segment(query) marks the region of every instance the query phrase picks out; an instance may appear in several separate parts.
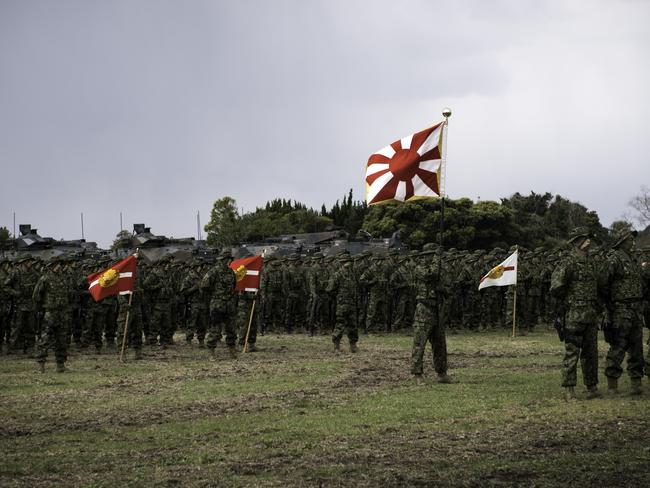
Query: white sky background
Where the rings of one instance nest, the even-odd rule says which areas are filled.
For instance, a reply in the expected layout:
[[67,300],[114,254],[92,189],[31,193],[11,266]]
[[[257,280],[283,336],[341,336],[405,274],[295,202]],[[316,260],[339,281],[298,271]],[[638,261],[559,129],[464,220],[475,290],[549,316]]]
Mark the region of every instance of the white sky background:
[[623,215],[642,184],[650,184],[650,93],[650,2],[635,0],[536,1],[298,0],[167,1],[161,0],[0,0],[0,224],[12,230],[15,211],[18,223],[31,223],[44,236],[72,239],[81,237],[80,212],[84,213],[85,237],[107,247],[119,229],[120,210],[127,230],[142,221],[155,233],[178,237],[196,235],[196,210],[206,224],[213,200],[230,194],[247,212],[275,197],[292,198],[319,209],[323,202],[329,207],[352,187],[356,199],[363,199],[365,164],[370,154],[401,137],[440,121],[443,106],[453,108],[448,141],[447,192],[451,198],[493,199],[530,191],[558,193],[597,211],[606,226]]

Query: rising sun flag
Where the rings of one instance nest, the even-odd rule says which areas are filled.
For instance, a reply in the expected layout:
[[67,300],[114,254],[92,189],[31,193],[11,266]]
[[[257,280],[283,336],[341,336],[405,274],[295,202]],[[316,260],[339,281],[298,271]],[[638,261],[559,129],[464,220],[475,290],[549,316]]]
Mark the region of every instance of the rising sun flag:
[[402,202],[423,199],[444,197],[443,182],[443,172],[445,159],[446,129],[447,122],[443,121],[420,132],[415,133],[396,141],[371,155],[367,163],[366,176],[366,200],[369,205],[390,202]]

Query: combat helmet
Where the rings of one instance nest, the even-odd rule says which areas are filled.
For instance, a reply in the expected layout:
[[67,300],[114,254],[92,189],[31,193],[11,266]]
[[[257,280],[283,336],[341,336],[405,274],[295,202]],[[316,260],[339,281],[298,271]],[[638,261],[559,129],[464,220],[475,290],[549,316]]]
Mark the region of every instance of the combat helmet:
[[632,237],[633,238],[637,236],[638,232],[635,230],[627,230],[617,233],[616,240],[612,247],[613,248],[615,249],[628,239]]
[[577,227],[572,230],[569,236],[568,243],[572,243],[576,240],[580,238],[589,238],[593,236],[587,227],[581,226],[582,227]]

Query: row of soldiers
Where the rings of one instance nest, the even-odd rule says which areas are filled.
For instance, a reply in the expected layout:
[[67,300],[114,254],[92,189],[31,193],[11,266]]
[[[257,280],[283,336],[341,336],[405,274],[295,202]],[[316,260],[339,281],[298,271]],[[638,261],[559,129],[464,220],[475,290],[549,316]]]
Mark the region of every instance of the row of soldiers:
[[[124,336],[136,359],[141,359],[143,344],[166,348],[174,343],[174,335],[179,326],[186,330],[186,340],[191,343],[196,338],[200,347],[207,347],[212,354],[224,336],[231,356],[235,355],[236,344],[248,339],[248,351],[255,351],[256,331],[249,333],[246,324],[252,298],[247,294],[234,293],[235,275],[227,265],[232,259],[229,251],[225,251],[214,261],[195,260],[189,263],[175,262],[172,256],[165,256],[152,265],[138,259],[135,287],[132,294],[108,297],[96,302],[89,293],[87,276],[114,263],[110,257],[78,259],[73,256],[61,256],[44,261],[28,254],[15,261],[0,259],[0,343],[7,354],[21,353],[35,356],[42,370],[50,349],[54,350],[58,371],[64,371],[70,344],[75,344],[80,351],[99,353],[105,348],[113,351],[121,347]],[[240,323],[240,331],[235,328]]]
[[[257,304],[261,314],[255,314],[250,342],[254,345],[256,330],[280,332],[308,331],[312,333],[329,333],[334,329],[336,301],[327,290],[328,281],[340,264],[340,257],[316,254],[308,258],[295,254],[284,258],[268,257],[265,261],[261,293]],[[174,333],[180,328],[186,331],[186,339],[203,345],[207,331],[210,296],[196,286],[215,263],[198,258],[188,262],[176,261],[170,254],[151,265],[141,259],[137,265],[142,294],[142,325],[146,344],[172,345]],[[358,327],[365,332],[384,332],[409,328],[413,325],[416,289],[413,275],[418,253],[401,254],[395,251],[384,254],[372,254],[366,251],[352,258],[358,280],[354,313]],[[61,304],[69,318],[69,336],[79,349],[100,352],[104,348],[116,348],[119,308],[117,296],[96,302],[90,297],[86,276],[112,264],[114,260],[107,256],[79,259],[64,255],[54,261],[59,262],[58,285],[66,290]],[[477,278],[507,254],[504,250],[468,252],[449,249],[442,257],[453,271],[442,276],[449,288],[449,327],[476,329],[504,325],[509,319],[505,310],[510,310],[513,293],[508,294],[505,289],[477,290]],[[43,316],[33,299],[35,285],[49,264],[30,253],[16,260],[0,259],[0,332],[6,352],[33,351],[42,328]],[[549,287],[550,271],[556,256],[541,250],[524,254],[517,294],[520,326],[531,327],[547,318],[550,300],[544,292]],[[254,296],[242,293],[237,299],[240,324],[245,322]]]
[[[269,330],[289,333],[306,328],[312,334],[319,332],[329,333],[334,328],[336,304],[334,298],[327,290],[328,282],[340,265],[340,257],[317,254],[309,257],[291,256],[283,258],[268,257],[265,261],[262,290],[262,325]],[[401,253],[393,250],[385,254],[376,254],[366,251],[352,257],[357,281],[355,312],[358,327],[365,332],[388,332],[411,328],[414,322],[417,288],[415,272],[420,252]],[[497,248],[488,252],[481,250],[473,252],[450,249],[438,255],[445,268],[438,278],[446,292],[447,327],[453,331],[458,329],[477,330],[510,326],[515,297],[515,288],[489,288],[478,291],[480,277],[517,249],[514,247],[508,250]],[[547,251],[540,248],[533,251],[519,249],[519,275],[516,290],[518,327],[524,334],[537,325],[552,323],[555,300],[549,293],[551,272],[565,251]]]
[[[179,327],[186,331],[185,340],[204,346],[208,330],[216,322],[223,331],[240,329],[237,333],[226,334],[226,341],[231,349],[236,342],[243,343],[248,332],[248,346],[254,351],[258,328],[278,332],[308,331],[312,334],[333,332],[337,321],[337,302],[346,301],[345,307],[356,329],[371,332],[407,329],[415,324],[418,289],[418,264],[422,258],[422,252],[402,253],[391,251],[384,254],[362,253],[353,257],[344,254],[326,257],[321,254],[305,257],[295,254],[284,258],[266,257],[258,308],[262,312],[254,315],[248,331],[249,315],[255,295],[224,293],[220,299],[214,299],[214,283],[220,280],[230,281],[230,268],[200,259],[180,263],[168,255],[152,265],[139,260],[137,276],[138,282],[131,319],[141,327],[140,339],[130,339],[131,345],[139,357],[142,343],[164,347],[173,344],[174,334]],[[436,252],[435,277],[446,328],[482,329],[510,325],[515,298],[519,328],[523,333],[537,324],[551,322],[558,312],[557,298],[550,293],[552,271],[570,252],[570,248],[552,251],[519,249],[518,283],[516,287],[494,287],[477,291],[480,277],[516,249],[468,252],[451,249],[440,252],[430,243],[424,253]],[[66,338],[81,350],[115,348],[119,338],[118,325],[122,323],[128,306],[126,297],[110,298],[95,303],[88,294],[86,276],[113,263],[109,257],[81,261],[70,258],[57,259],[57,288],[65,290],[58,299],[67,322]],[[44,315],[34,294],[38,278],[53,265],[27,255],[16,261],[0,260],[0,331],[6,351],[31,352],[42,333]],[[332,288],[331,282],[337,271],[347,262],[352,282],[347,285],[345,299]],[[227,304],[223,318],[214,317],[220,301]],[[607,249],[592,252],[596,259],[606,259]],[[227,251],[218,261],[228,261],[232,258]],[[219,333],[210,345],[222,339]]]

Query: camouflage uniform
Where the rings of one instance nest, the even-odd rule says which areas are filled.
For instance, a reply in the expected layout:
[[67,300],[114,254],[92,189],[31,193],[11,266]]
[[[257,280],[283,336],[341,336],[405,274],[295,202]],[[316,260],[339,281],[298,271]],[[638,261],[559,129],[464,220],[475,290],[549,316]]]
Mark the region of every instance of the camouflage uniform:
[[18,276],[14,266],[9,260],[2,258],[0,261],[0,351],[6,342],[8,351],[11,344],[12,318],[14,307],[14,301],[19,292],[15,289],[19,286],[17,285]]
[[[644,326],[650,330],[650,246],[644,246],[641,250],[639,261],[644,282],[643,318]],[[650,379],[650,336],[647,342],[648,348],[645,363],[645,373]]]
[[273,331],[277,331],[281,325],[284,325],[283,316],[282,269],[279,261],[275,256],[270,256],[266,261],[261,284],[263,303],[263,314],[264,328]]
[[186,341],[190,344],[196,334],[199,346],[203,347],[207,329],[207,303],[200,287],[202,277],[199,271],[203,265],[199,262],[194,262],[187,272],[180,289],[181,294],[185,297],[185,301],[189,318],[187,322]]
[[344,333],[348,336],[351,352],[356,352],[356,344],[358,340],[358,332],[355,314],[356,303],[357,279],[353,265],[349,255],[344,255],[339,258],[339,266],[330,279],[326,289],[327,293],[336,296],[336,321],[334,330],[332,336],[332,340],[337,350],[338,350],[341,339]]
[[367,270],[360,276],[360,283],[369,290],[369,295],[368,310],[366,322],[366,329],[370,331],[378,330],[383,331],[389,330],[390,326],[390,322],[388,296],[390,277],[392,270],[385,257],[380,255],[375,255]]
[[35,259],[30,256],[19,260],[19,272],[17,277],[18,293],[16,297],[15,308],[14,325],[12,333],[11,346],[12,350],[22,350],[26,352],[34,347],[36,338],[36,326],[37,320],[34,305],[32,298],[35,285],[38,280],[38,276],[34,268]]
[[440,303],[439,296],[440,279],[443,272],[439,267],[440,263],[434,247],[427,244],[418,259],[414,273],[414,281],[416,288],[416,306],[414,324],[414,331],[411,362],[411,374],[418,375],[423,375],[423,360],[427,342],[431,342],[433,366],[441,382],[447,382],[447,355],[445,326],[444,322],[440,321],[439,310]]
[[640,390],[640,381],[644,374],[642,317],[643,283],[640,266],[632,254],[633,238],[636,234],[628,232],[621,236],[608,257],[611,301],[608,305],[611,320],[612,332],[610,339],[610,348],[607,354],[605,373],[608,379],[608,385],[610,389],[616,389],[616,381],[622,374],[621,364],[627,352],[628,356],[627,368],[634,390]]
[[70,291],[66,288],[66,281],[61,278],[62,266],[60,260],[54,260],[48,267],[47,271],[40,277],[33,291],[33,300],[37,308],[44,310],[43,333],[39,340],[37,358],[37,362],[41,364],[42,372],[48,355],[48,349],[53,346],[57,365],[57,371],[62,372],[67,358],[69,322],[70,323],[68,300]]
[[173,297],[173,292],[169,281],[170,277],[166,271],[165,265],[172,257],[163,257],[153,266],[145,278],[144,285],[145,290],[151,301],[152,307],[152,311],[150,327],[150,336],[147,341],[151,344],[155,344],[156,340],[156,336],[159,336],[159,344],[164,347],[173,343],[173,334],[174,330],[171,321],[171,301]]
[[567,398],[573,398],[577,379],[577,364],[580,359],[584,382],[591,394],[597,395],[598,373],[598,350],[597,345],[598,323],[598,312],[600,273],[590,255],[577,249],[590,238],[588,229],[579,228],[574,230],[569,242],[574,244],[574,251],[560,264],[555,269],[551,277],[551,292],[561,301],[564,312],[564,326],[563,339],[565,343],[565,353],[562,374],[562,386],[567,388]]
[[237,339],[234,320],[236,302],[234,290],[236,283],[235,273],[228,267],[231,257],[229,251],[223,251],[215,265],[211,267],[201,281],[200,288],[210,296],[209,311],[209,324],[207,340],[207,347],[213,352],[225,331],[226,342],[232,354],[235,348]]
[[310,335],[316,334],[318,330],[322,330],[324,325],[324,306],[327,302],[325,289],[328,282],[324,280],[325,271],[323,255],[319,252],[314,256],[314,260],[308,272],[308,285],[310,294],[309,311],[309,329]]
[[286,332],[291,333],[298,327],[302,326],[305,321],[301,320],[304,316],[301,312],[301,306],[304,302],[304,298],[306,286],[300,264],[298,255],[294,255],[289,258],[287,265],[283,270],[282,277],[282,282],[285,295],[284,310],[284,326]]

